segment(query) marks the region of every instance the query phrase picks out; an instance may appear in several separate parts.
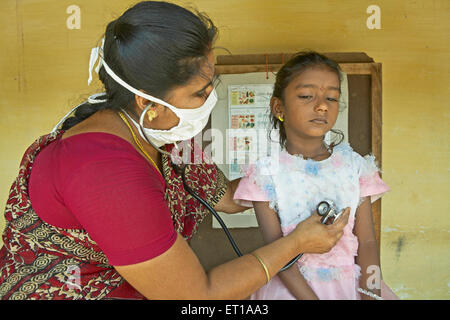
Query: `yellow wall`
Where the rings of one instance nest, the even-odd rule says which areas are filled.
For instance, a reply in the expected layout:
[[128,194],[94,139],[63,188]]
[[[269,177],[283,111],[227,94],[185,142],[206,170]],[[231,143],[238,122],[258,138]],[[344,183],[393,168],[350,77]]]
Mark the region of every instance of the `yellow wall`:
[[[192,5],[207,13],[220,28],[219,46],[224,46],[235,54],[292,52],[305,48],[326,52],[365,52],[383,65],[383,177],[393,190],[382,201],[382,245],[381,250],[383,274],[386,281],[400,297],[410,299],[449,299],[450,276],[450,261],[448,247],[450,237],[449,200],[449,180],[450,62],[450,0],[424,0],[408,1],[376,0],[319,1],[299,0],[225,0],[217,1],[199,0],[179,3]],[[0,5],[0,135],[0,203],[5,204],[10,184],[17,173],[19,161],[25,149],[37,136],[47,133],[63,114],[72,106],[91,93],[99,91],[99,82],[87,88],[89,52],[100,38],[108,21],[117,16],[133,3],[128,1],[51,0],[1,0]],[[81,30],[69,30],[66,26],[66,8],[73,3],[81,7]],[[366,26],[366,8],[374,3],[381,8],[381,30],[369,30]]]

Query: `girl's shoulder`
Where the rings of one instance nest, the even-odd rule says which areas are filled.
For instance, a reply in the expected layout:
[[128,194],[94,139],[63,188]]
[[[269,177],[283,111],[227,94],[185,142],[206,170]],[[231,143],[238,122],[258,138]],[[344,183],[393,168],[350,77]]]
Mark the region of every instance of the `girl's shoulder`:
[[345,142],[340,144],[336,146],[334,152],[343,156],[346,157],[346,161],[351,165],[355,167],[361,175],[372,173],[379,171],[379,167],[375,156],[370,153],[364,156],[357,152],[353,150],[349,143]]

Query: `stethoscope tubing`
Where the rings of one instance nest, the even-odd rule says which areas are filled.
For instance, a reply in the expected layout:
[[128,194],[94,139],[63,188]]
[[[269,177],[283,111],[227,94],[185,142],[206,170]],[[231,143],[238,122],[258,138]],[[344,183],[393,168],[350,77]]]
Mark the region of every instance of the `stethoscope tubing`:
[[[217,213],[215,209],[211,207],[208,203],[191,189],[187,184],[185,176],[185,172],[187,165],[183,164],[180,169],[177,165],[178,170],[174,170],[181,172],[182,179],[185,190],[190,194],[209,210],[221,226],[227,237],[230,243],[238,257],[244,256],[243,255],[228,229],[225,223],[218,213]],[[281,268],[279,272],[285,271],[298,261],[302,257],[303,253],[301,253],[295,257],[290,261],[282,268]]]
[[[238,257],[244,256],[243,255],[228,229],[222,218],[219,215],[208,203],[194,192],[187,184],[185,176],[186,164],[184,164],[181,166],[173,164],[173,167],[176,172],[181,174],[182,179],[185,190],[189,193],[210,211],[221,226],[234,250]],[[149,108],[152,107],[150,103],[145,109],[141,115],[139,121],[139,125],[138,129],[147,142],[151,145],[158,151],[163,154],[171,156],[171,154],[155,145],[147,136],[144,131],[143,122],[144,116]],[[60,120],[57,125],[53,128],[52,133],[56,131],[64,122],[78,107],[82,106],[86,102],[80,104],[75,107]],[[283,267],[280,271],[284,271],[290,267],[294,264],[300,259],[303,254],[301,253],[292,259],[288,264]],[[107,100],[96,100],[97,96],[105,95],[105,93],[100,93],[89,97],[88,102],[92,104],[105,102]]]

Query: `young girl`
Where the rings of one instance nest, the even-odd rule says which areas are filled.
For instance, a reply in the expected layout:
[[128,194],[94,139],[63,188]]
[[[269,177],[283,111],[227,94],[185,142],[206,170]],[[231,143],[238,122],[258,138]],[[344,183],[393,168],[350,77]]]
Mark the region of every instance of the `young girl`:
[[[313,52],[297,54],[279,70],[277,74],[271,106],[273,128],[279,130],[282,153],[261,158],[254,164],[248,167],[233,197],[243,203],[252,202],[265,242],[271,242],[291,232],[297,224],[314,213],[318,204],[324,200],[332,200],[340,210],[350,210],[350,218],[342,237],[332,250],[324,254],[304,254],[298,262],[285,271],[281,272],[253,295],[252,299],[353,299],[394,298],[393,293],[381,282],[380,262],[372,218],[371,204],[390,188],[380,179],[374,156],[363,157],[353,151],[349,144],[341,142],[326,144],[324,140],[325,134],[333,128],[339,112],[340,84],[340,70],[337,64],[324,56]],[[366,290],[360,295],[358,289]]]

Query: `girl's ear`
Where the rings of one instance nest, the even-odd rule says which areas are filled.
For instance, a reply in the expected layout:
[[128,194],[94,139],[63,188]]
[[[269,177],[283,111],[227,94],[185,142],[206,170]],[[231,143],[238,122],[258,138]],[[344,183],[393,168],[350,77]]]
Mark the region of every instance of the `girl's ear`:
[[279,98],[275,97],[272,97],[270,101],[270,106],[272,114],[275,118],[278,118],[280,115],[283,119],[284,115],[284,106],[282,102]]

